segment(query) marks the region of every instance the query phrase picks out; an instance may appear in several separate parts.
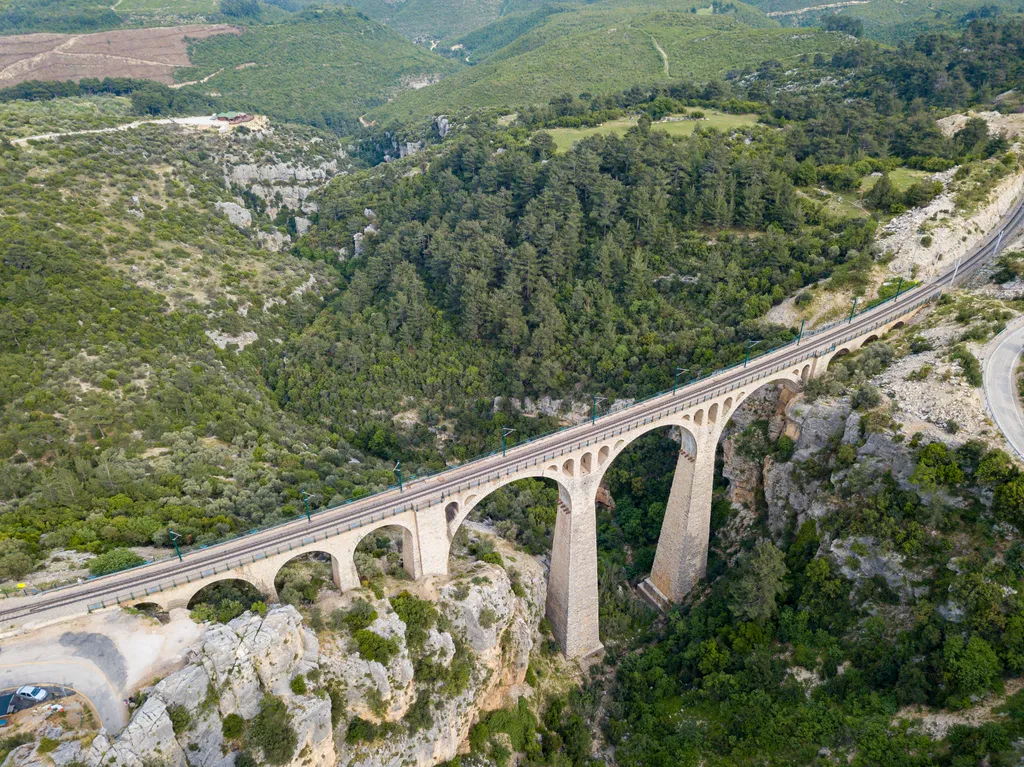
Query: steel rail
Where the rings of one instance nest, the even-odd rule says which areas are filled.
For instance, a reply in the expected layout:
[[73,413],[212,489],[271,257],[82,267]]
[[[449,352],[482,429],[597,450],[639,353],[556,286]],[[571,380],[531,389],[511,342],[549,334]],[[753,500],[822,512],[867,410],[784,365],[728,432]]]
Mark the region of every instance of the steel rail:
[[82,583],[53,589],[25,599],[25,603],[0,612],[0,621],[16,620],[40,612],[84,602],[90,610],[123,600],[131,601],[294,549],[406,512],[437,504],[457,493],[546,462],[704,402],[833,351],[845,343],[889,323],[931,301],[952,285],[954,278],[970,274],[997,252],[1004,235],[1017,230],[1024,221],[1024,197],[1020,199],[982,243],[935,279],[868,308],[848,320],[838,321],[794,341],[728,368],[714,372],[673,392],[663,392],[585,423],[542,436],[508,449],[505,457],[499,452],[408,482],[402,492],[395,488],[314,513],[311,521],[292,520],[185,553],[183,562],[171,557]]

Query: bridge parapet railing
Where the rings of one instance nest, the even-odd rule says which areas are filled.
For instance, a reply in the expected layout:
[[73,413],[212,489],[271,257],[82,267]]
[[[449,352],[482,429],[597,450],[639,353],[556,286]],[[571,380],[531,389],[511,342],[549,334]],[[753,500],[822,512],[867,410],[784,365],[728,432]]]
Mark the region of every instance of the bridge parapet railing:
[[[730,382],[717,389],[680,401],[668,402],[654,414],[623,424],[554,452],[520,462],[513,459],[512,466],[499,468],[485,477],[468,481],[446,492],[449,496],[496,480],[626,432],[651,422],[718,397],[725,393],[773,375],[787,368],[811,358],[820,356],[932,301],[937,292],[931,284],[888,299],[848,318],[831,323],[780,346],[769,349],[743,363],[739,363],[719,369],[689,382],[683,389],[704,384],[715,378],[790,347],[808,346],[806,352],[780,361],[767,370],[760,370],[736,382]],[[349,520],[340,520],[334,533],[324,534],[322,539],[364,526],[409,511],[418,511],[439,501],[432,499],[418,503],[394,503],[379,511],[368,510]],[[811,339],[865,314],[879,312],[879,318],[866,328],[860,328],[824,349],[815,347]],[[186,551],[184,555],[219,546],[249,536],[296,524],[296,520],[290,519],[267,527],[255,529]],[[466,463],[411,477],[406,486],[464,468],[468,465],[495,457],[501,451],[495,450]],[[338,511],[355,502],[362,502],[396,491],[398,486],[391,486],[371,495],[348,499],[343,504],[313,511],[311,518]],[[585,424],[575,424],[528,439],[511,448],[511,452]],[[144,563],[133,568],[90,580],[95,581],[106,577],[121,576],[133,570],[171,561],[175,557],[171,555]],[[182,585],[181,578],[172,578],[169,586],[164,580],[143,595],[148,596],[161,590]],[[270,545],[252,554],[250,562],[272,555],[275,547]],[[669,389],[638,400],[631,407],[673,394]],[[923,296],[913,302],[896,305],[899,298],[907,298],[918,291],[923,291]],[[625,411],[620,409],[594,418],[594,422],[614,416],[619,416]],[[71,585],[43,591],[39,595],[49,595],[75,587]],[[119,588],[114,599],[134,601],[138,596],[123,597],[125,590]],[[221,572],[241,565],[225,565]],[[110,606],[108,599],[100,602],[101,606]],[[89,609],[98,609],[94,604]]]

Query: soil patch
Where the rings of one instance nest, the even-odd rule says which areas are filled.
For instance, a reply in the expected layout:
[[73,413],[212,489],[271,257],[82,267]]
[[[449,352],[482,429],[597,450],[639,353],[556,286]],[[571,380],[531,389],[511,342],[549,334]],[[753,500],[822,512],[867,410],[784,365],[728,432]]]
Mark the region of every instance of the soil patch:
[[129,30],[119,30],[83,35],[35,34],[0,37],[0,87],[9,87],[28,80],[76,81],[86,77],[125,77],[149,79],[168,84],[174,81],[174,68],[190,66],[187,45],[189,39],[201,39],[220,34],[241,34],[239,29],[229,25],[186,25],[182,26]]

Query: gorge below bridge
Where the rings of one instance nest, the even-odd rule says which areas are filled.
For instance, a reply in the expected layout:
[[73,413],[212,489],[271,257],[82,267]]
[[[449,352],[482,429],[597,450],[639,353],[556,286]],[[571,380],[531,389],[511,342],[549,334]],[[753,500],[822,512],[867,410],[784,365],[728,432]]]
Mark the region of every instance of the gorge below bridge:
[[335,583],[343,591],[360,586],[353,557],[359,541],[383,526],[398,526],[403,532],[403,565],[412,578],[447,574],[451,542],[467,515],[490,494],[509,483],[526,478],[544,478],[558,484],[559,500],[549,569],[546,611],[557,639],[569,657],[584,657],[600,650],[596,518],[596,496],[606,469],[634,440],[655,429],[673,427],[681,433],[681,446],[651,575],[640,587],[650,599],[663,605],[680,601],[706,573],[716,445],[732,413],[759,388],[776,383],[798,391],[809,379],[823,375],[832,359],[856,350],[906,322],[908,317],[997,253],[1002,241],[1019,231],[1024,215],[1021,199],[979,246],[934,280],[780,348],[676,389],[508,449],[507,453],[487,456],[367,497],[218,544],[159,560],[126,571],[29,596],[11,597],[0,602],[0,625],[6,630],[29,629],[119,605],[155,603],[165,609],[185,606],[204,587],[219,580],[240,579],[274,598],[276,573],[296,556],[313,553],[330,555]]

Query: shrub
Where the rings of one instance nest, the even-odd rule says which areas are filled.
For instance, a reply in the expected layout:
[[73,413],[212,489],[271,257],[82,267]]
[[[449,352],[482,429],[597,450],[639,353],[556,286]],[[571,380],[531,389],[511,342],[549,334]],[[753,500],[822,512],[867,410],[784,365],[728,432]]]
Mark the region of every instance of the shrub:
[[299,674],[290,681],[289,686],[292,692],[297,695],[304,695],[308,692],[308,688],[304,674]]
[[376,610],[365,600],[359,599],[354,602],[352,606],[347,612],[339,610],[333,612],[331,618],[332,625],[337,629],[343,627],[347,628],[353,634],[358,631],[369,627],[378,617]]
[[360,655],[367,661],[376,661],[386,666],[399,650],[398,642],[392,638],[385,638],[367,629],[362,629],[354,633]]
[[881,402],[881,394],[877,388],[869,384],[865,384],[857,389],[851,399],[851,404],[855,409],[864,410],[870,409],[878,406]]
[[438,612],[432,603],[414,596],[407,592],[403,592],[390,600],[394,609],[406,626],[406,641],[411,652],[418,653],[423,649],[428,635],[428,631],[436,625],[438,618]]
[[42,737],[39,742],[36,749],[38,754],[46,754],[55,750],[60,744],[61,741],[47,737]]
[[245,727],[245,721],[239,714],[233,713],[227,715],[222,722],[222,733],[225,739],[232,740],[239,738],[244,733]]
[[372,722],[356,717],[349,724],[345,737],[346,743],[352,745],[364,742],[371,742],[377,738],[378,727]]
[[503,566],[503,559],[500,553],[496,551],[492,551],[485,554],[480,557],[481,561],[491,564],[494,564],[499,566]]
[[268,763],[277,765],[286,764],[293,758],[298,742],[298,736],[291,723],[290,715],[283,701],[277,697],[268,695],[263,698],[259,713],[251,720],[247,734],[247,743],[259,749]]
[[970,385],[974,387],[978,387],[982,385],[983,381],[980,363],[976,356],[972,353],[962,344],[957,344],[953,349],[951,353],[952,359],[958,362],[965,378]]
[[173,730],[175,734],[179,734],[185,731],[191,723],[191,715],[185,707],[180,705],[171,705],[167,707],[167,714],[171,721]]
[[117,548],[99,555],[89,561],[88,568],[92,575],[98,576],[116,572],[146,563],[144,559],[133,551],[125,548]]
[[486,606],[480,613],[479,620],[479,624],[482,628],[487,629],[491,627],[495,624],[497,617],[496,611]]

